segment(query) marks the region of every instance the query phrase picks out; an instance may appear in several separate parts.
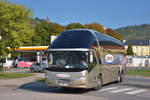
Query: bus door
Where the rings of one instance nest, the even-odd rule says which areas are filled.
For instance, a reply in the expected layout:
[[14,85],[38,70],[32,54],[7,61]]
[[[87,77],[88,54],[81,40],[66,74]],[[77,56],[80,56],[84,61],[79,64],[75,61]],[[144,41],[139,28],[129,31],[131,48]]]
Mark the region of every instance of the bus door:
[[98,69],[98,59],[95,52],[93,51],[91,51],[89,55],[89,66],[88,68],[89,74],[88,73],[89,83],[92,83],[92,85],[94,85],[95,86],[97,82],[96,79],[98,75],[99,70]]

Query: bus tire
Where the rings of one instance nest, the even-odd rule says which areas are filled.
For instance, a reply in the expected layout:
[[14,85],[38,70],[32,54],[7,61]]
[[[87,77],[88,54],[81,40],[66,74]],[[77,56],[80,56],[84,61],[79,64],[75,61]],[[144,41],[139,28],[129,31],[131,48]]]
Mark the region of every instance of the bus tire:
[[123,82],[125,77],[124,74],[124,72],[122,70],[121,77],[121,82]]
[[117,79],[116,83],[117,82],[118,83],[122,82],[122,76],[120,72],[118,72]]
[[99,74],[97,78],[97,87],[94,88],[94,90],[98,90],[102,88],[103,83],[102,76]]

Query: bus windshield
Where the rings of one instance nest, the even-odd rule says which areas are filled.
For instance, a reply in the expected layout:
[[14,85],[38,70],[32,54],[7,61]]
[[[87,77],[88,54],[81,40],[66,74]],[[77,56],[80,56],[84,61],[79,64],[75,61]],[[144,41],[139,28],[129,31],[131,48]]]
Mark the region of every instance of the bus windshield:
[[65,69],[69,68],[73,69],[74,68],[78,68],[76,69],[81,68],[88,68],[88,52],[78,51],[55,51],[51,52],[48,52],[47,57],[48,55],[47,59],[48,57],[47,61],[48,59],[48,63],[51,67],[60,68],[67,68]]

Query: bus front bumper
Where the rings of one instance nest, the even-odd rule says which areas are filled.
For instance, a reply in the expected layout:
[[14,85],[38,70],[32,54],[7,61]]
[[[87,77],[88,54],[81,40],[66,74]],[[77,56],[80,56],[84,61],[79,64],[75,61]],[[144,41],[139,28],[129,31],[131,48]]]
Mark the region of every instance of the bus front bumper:
[[83,78],[76,78],[72,80],[68,79],[57,79],[51,80],[53,79],[46,78],[46,81],[45,82],[47,86],[56,87],[61,87],[76,88],[83,88],[87,89],[90,88],[88,84],[88,81],[86,77],[81,77]]

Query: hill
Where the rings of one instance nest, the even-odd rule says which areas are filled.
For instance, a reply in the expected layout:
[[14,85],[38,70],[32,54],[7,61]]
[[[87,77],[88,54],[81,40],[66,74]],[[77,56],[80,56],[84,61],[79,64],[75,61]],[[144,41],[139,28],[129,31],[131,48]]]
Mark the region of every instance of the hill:
[[129,40],[134,39],[145,39],[150,40],[150,24],[144,24],[140,25],[128,26],[116,29],[115,31],[122,34],[123,39]]

